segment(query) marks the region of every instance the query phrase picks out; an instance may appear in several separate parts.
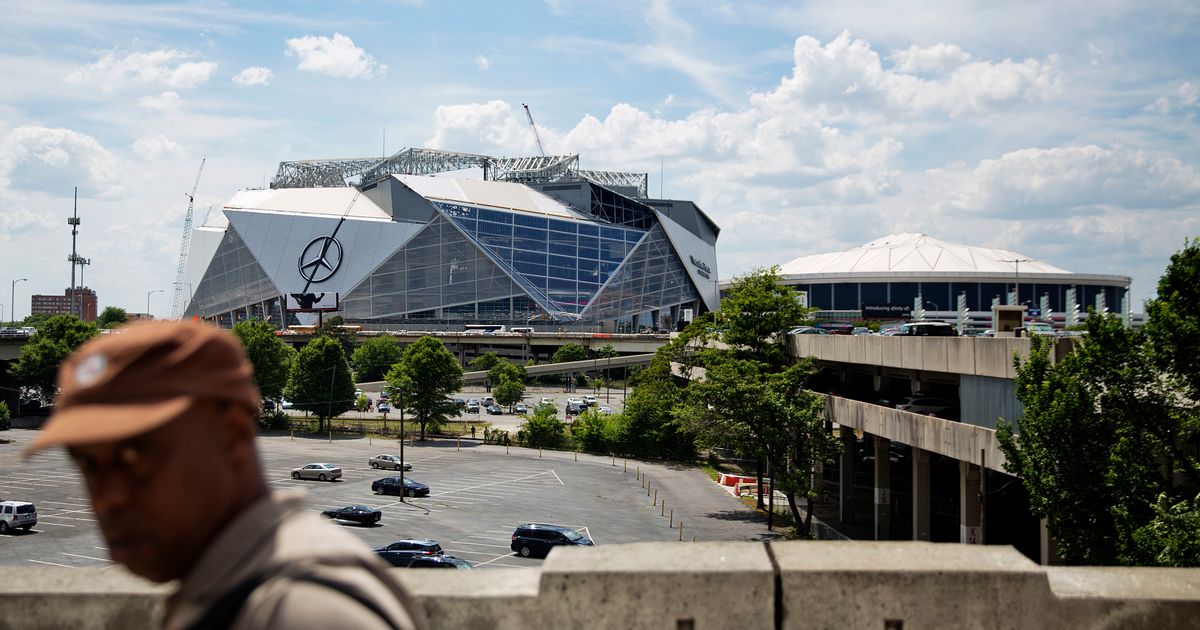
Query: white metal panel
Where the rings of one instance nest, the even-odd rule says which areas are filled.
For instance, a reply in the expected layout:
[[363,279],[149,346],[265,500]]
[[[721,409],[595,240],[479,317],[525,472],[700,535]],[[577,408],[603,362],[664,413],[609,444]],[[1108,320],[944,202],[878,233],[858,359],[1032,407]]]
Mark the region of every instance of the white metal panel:
[[299,258],[311,241],[319,237],[334,236],[342,247],[342,258],[336,272],[325,281],[311,283],[309,291],[348,293],[391,254],[401,247],[425,225],[421,224],[354,219],[347,219],[339,225],[339,218],[232,210],[227,210],[232,228],[236,230],[275,285],[285,292],[301,292],[308,283],[299,272]]
[[186,287],[183,289],[190,295],[200,283],[213,257],[224,237],[225,230],[206,227],[193,229],[184,281],[192,286]]
[[716,311],[719,307],[718,271],[715,247],[705,242],[683,226],[672,220],[659,210],[654,211],[681,262],[709,310]]
[[1066,270],[1009,250],[968,246],[944,241],[922,234],[902,233],[887,236],[846,251],[811,255],[795,259],[781,266],[781,274],[788,275],[855,273],[864,274],[890,272],[986,273],[1015,273],[1014,260],[1023,259],[1020,268],[1021,274],[1071,274]]
[[357,218],[389,220],[390,216],[364,195],[358,193],[357,189],[349,187],[337,188],[305,188],[239,191],[229,202],[225,204],[225,208],[233,210],[252,210],[293,214],[310,214],[341,217],[345,216]]

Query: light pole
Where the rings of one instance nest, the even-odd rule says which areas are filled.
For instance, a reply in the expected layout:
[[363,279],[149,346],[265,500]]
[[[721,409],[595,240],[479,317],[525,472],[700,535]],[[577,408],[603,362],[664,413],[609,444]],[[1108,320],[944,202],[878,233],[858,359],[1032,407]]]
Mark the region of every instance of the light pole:
[[[178,285],[186,285],[188,288],[188,296],[184,307],[184,311],[186,311],[186,307],[191,304],[190,303],[192,296],[193,288],[191,283],[181,281],[174,284]],[[183,311],[177,314],[182,320]],[[173,317],[176,313],[171,313]]]
[[153,294],[163,292],[163,289],[156,289],[147,292],[147,302],[146,313],[149,318],[150,316],[150,299]]
[[22,278],[13,280],[11,284],[10,299],[10,305],[9,314],[11,318],[15,320],[15,284],[18,282],[25,281],[29,280],[26,278]]
[[1015,306],[1020,304],[1019,285],[1019,265],[1023,262],[1029,262],[1033,259],[1014,259],[1012,260],[1002,260],[999,262],[1013,263],[1015,267],[1015,279],[1014,298],[1013,302]]
[[0,322],[5,322],[4,315],[4,305],[0,303]]

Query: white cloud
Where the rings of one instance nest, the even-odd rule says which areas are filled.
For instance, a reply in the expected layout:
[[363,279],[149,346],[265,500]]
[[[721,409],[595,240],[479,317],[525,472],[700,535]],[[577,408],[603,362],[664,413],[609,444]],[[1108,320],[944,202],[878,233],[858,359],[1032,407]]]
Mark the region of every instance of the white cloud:
[[168,139],[162,133],[139,137],[133,144],[131,148],[135,154],[144,159],[149,160],[178,159],[184,157],[185,152],[180,145]]
[[376,59],[354,44],[350,38],[340,33],[335,33],[332,38],[321,36],[305,36],[286,40],[286,55],[300,58],[298,69],[348,79],[381,77],[386,74],[387,66],[379,63]]
[[114,52],[107,52],[96,62],[83,66],[68,75],[67,80],[79,83],[98,85],[104,92],[110,92],[127,82],[156,84],[171,88],[182,89],[193,88],[209,80],[217,67],[217,63],[183,61],[194,56],[171,48],[143,53],[131,53],[120,57]]
[[475,63],[480,70],[486,71],[490,69],[492,63],[490,59],[486,56],[482,54],[478,54],[475,59]]
[[233,82],[243,86],[267,85],[272,77],[272,71],[265,67],[256,66],[245,68],[232,78]]
[[900,72],[912,74],[943,74],[958,68],[971,60],[971,55],[965,52],[957,45],[940,43],[933,46],[923,48],[913,44],[908,49],[892,51],[889,56],[894,62],[894,69]]
[[976,167],[967,172],[944,174],[954,180],[959,194],[950,204],[954,207],[972,212],[1015,217],[1040,215],[1048,211],[1070,214],[1091,213],[1098,208],[1155,209],[1177,209],[1200,203],[1200,175],[1194,167],[1175,158],[1121,146],[1111,147],[1086,145],[1048,148],[1030,148],[1006,153],[995,159],[982,160]]
[[150,95],[140,98],[138,102],[141,107],[148,110],[158,112],[172,112],[178,110],[181,103],[181,98],[177,92],[168,91],[157,95]]
[[0,189],[7,188],[32,191],[62,190],[76,185],[89,190],[87,194],[103,198],[118,198],[127,193],[121,177],[122,169],[118,159],[92,136],[64,128],[18,127],[9,132],[0,142]]
[[[1023,103],[1048,99],[1058,93],[1062,83],[1054,56],[1043,61],[1028,59],[1018,62],[1007,59],[998,62],[980,61],[966,62],[967,57],[955,46],[927,49],[910,49],[897,56],[898,67],[890,70],[883,67],[879,56],[866,40],[852,39],[848,32],[843,32],[824,46],[814,37],[802,36],[795,41],[793,73],[769,93],[753,95],[754,103],[768,109],[819,108],[819,115],[832,119],[851,119],[863,116],[878,117],[889,111],[914,114],[933,114],[943,112],[958,115],[989,112]],[[944,77],[926,79],[903,71],[902,67],[925,68],[937,66],[948,70],[951,62],[964,62]]]

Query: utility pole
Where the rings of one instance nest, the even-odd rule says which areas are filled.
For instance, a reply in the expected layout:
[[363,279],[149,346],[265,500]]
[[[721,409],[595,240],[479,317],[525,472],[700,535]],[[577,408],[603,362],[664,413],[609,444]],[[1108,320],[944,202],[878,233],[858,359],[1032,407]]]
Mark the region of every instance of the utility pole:
[[1015,267],[1015,277],[1014,300],[1013,299],[1014,304],[1020,304],[1019,285],[1019,264],[1023,262],[1031,262],[1033,259],[1014,259],[1012,260],[1002,260],[999,262],[1013,263]]
[[71,296],[70,305],[71,313],[79,315],[82,318],[77,311],[76,307],[75,278],[75,268],[77,261],[76,242],[80,221],[77,214],[78,187],[74,187],[74,193],[73,216],[67,220],[72,229],[72,249],[69,261],[71,265],[71,279],[70,292]]

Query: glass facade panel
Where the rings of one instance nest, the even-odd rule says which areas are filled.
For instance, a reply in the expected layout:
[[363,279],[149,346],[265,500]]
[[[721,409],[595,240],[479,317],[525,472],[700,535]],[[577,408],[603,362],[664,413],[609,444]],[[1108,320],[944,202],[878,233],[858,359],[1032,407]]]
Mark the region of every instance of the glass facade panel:
[[205,316],[232,311],[280,297],[280,293],[236,232],[231,227],[226,232],[204,275],[198,284],[184,316],[199,315]]
[[[625,318],[700,300],[699,295],[666,237],[661,227],[655,227],[612,277],[584,313],[588,318],[598,320]],[[581,292],[588,289],[586,284],[580,283]],[[602,268],[611,263],[600,263]]]
[[836,310],[857,310],[860,306],[858,302],[858,283],[838,283],[833,286],[833,308]]

